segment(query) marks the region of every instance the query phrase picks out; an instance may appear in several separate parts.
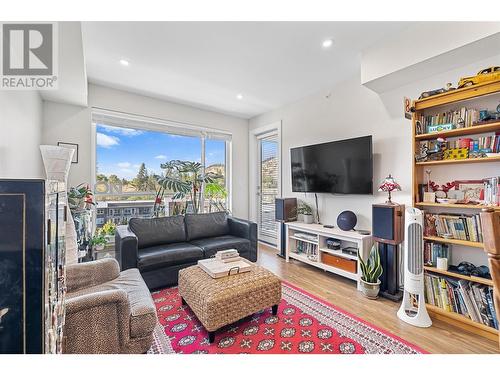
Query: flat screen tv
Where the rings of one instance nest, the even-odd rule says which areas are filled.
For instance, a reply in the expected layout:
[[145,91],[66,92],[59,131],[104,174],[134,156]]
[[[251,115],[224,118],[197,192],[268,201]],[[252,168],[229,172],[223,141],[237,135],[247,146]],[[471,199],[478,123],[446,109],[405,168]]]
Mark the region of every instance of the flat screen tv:
[[373,194],[373,170],[372,135],[362,137],[342,140],[294,148],[291,151],[292,192],[298,192],[330,193],[337,194]]

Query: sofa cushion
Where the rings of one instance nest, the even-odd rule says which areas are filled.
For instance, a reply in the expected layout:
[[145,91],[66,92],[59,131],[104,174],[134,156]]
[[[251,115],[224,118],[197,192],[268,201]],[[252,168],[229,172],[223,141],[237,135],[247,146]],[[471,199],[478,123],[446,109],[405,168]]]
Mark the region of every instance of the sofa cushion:
[[185,219],[187,235],[187,240],[190,241],[203,238],[221,236],[229,234],[229,226],[226,212],[216,212],[218,213],[194,214],[186,214]]
[[140,249],[138,253],[138,267],[141,272],[148,271],[169,266],[195,262],[200,259],[203,259],[204,255],[203,251],[201,248],[189,243],[183,242],[173,244],[161,245]]
[[229,235],[220,236],[209,238],[200,239],[191,241],[191,243],[203,249],[205,258],[209,258],[215,255],[216,252],[221,250],[234,249],[238,250],[240,256],[247,257],[249,253],[250,249],[250,241],[246,239]]
[[129,227],[131,230],[138,238],[138,249],[159,245],[186,241],[186,234],[184,222],[184,218],[181,214],[177,216],[175,216],[156,218],[132,218],[129,222]]

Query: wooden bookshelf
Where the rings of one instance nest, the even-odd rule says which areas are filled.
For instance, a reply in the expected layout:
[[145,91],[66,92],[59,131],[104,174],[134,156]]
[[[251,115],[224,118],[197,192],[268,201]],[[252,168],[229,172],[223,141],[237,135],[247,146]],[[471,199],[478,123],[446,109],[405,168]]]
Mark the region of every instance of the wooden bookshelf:
[[[439,137],[445,138],[477,135],[490,132],[500,132],[500,121],[458,129],[416,135],[416,121],[423,115],[438,113],[444,109],[440,106],[450,107],[450,105],[464,106],[468,108],[474,107],[474,100],[489,95],[500,95],[500,80],[492,82],[488,82],[460,89],[449,91],[445,93],[414,101],[413,106],[414,110],[412,122],[412,151],[415,156],[421,141],[435,139]],[[499,163],[500,169],[500,153],[499,155],[485,158],[456,159],[419,162],[413,161],[412,170],[412,201],[414,206],[424,209],[440,209],[444,211],[453,209],[455,213],[464,214],[478,211],[485,207],[480,205],[469,205],[447,204],[420,202],[418,198],[419,184],[425,183],[424,178],[423,167],[428,167],[445,165],[449,168],[459,168],[464,165],[488,163]],[[427,308],[433,318],[445,321],[463,329],[494,340],[498,340],[498,330],[480,323],[474,322],[467,317],[453,312],[448,312],[438,307],[427,304]],[[473,251],[483,251],[483,243],[468,241],[425,236],[424,240],[468,247]],[[465,276],[447,271],[441,271],[434,267],[424,267],[425,272],[442,275],[484,284],[490,286],[494,285],[491,280],[474,277]],[[435,176],[436,170],[432,177],[439,178]]]
[[440,274],[446,276],[462,279],[478,283],[490,286],[493,286],[493,281],[490,279],[483,278],[479,277],[462,275],[460,274],[448,271],[441,270],[437,268],[428,266],[424,266],[424,269],[429,272],[434,273]]
[[500,81],[491,81],[459,89],[448,91],[448,92],[421,99],[414,101],[414,107],[416,111],[419,111],[430,108],[448,104],[456,103],[467,100],[475,99],[486,95],[495,94],[500,92]]
[[434,236],[424,236],[424,240],[435,242],[450,244],[465,246],[466,246],[483,249],[484,247],[483,243],[479,242],[468,241],[456,239],[448,239],[440,237]]
[[464,204],[450,204],[440,203],[422,202],[418,202],[414,205],[420,207],[429,207],[450,208],[462,209],[473,210],[480,210],[484,208],[491,208],[495,210],[499,210],[500,212],[500,206],[494,206],[496,207],[482,205]]
[[430,304],[426,304],[427,310],[431,314],[432,318],[447,322],[468,331],[487,338],[495,341],[498,340],[499,331],[492,327],[487,326],[481,323],[475,322],[467,317],[457,313],[453,312],[449,312],[436,306]]
[[427,140],[434,139],[441,137],[445,138],[454,137],[492,132],[500,131],[500,121],[496,122],[482,125],[479,125],[463,128],[431,133],[420,134],[415,136],[415,139],[419,141],[423,140]]
[[463,164],[480,163],[499,162],[500,160],[500,156],[495,157],[472,158],[462,159],[450,159],[430,161],[420,162],[416,162],[415,165],[418,166],[430,166],[434,165],[455,164]]

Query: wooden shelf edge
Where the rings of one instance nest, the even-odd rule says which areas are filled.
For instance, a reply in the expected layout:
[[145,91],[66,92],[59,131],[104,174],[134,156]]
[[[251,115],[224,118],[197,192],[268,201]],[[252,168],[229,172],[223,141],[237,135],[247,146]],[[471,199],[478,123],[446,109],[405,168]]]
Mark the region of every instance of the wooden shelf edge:
[[441,137],[445,138],[449,137],[453,137],[465,135],[477,134],[496,131],[500,129],[500,120],[499,122],[489,123],[490,124],[477,125],[463,128],[444,131],[438,132],[421,134],[415,135],[415,140],[426,140],[433,139]]
[[425,270],[429,272],[451,277],[465,280],[490,286],[494,286],[493,282],[492,280],[478,277],[462,275],[457,273],[441,270],[434,267],[428,266],[424,266],[424,270]]
[[440,237],[428,236],[424,236],[424,240],[426,240],[436,242],[452,244],[466,246],[478,248],[484,248],[484,244],[480,242],[467,241],[455,239],[447,239]]
[[499,331],[494,328],[485,325],[480,323],[475,322],[464,316],[460,314],[446,311],[440,308],[430,304],[426,304],[427,309],[436,319],[441,320],[464,329],[468,331],[479,335],[492,340],[498,340],[499,336]]
[[446,92],[426,98],[415,100],[414,103],[415,110],[418,111],[425,109],[453,103],[471,99],[486,95],[493,94],[500,91],[500,80],[483,83]]
[[466,209],[473,209],[480,210],[484,208],[492,208],[495,210],[499,210],[500,212],[500,206],[488,206],[477,204],[479,205],[457,204],[446,204],[442,203],[422,202],[416,202],[414,206],[431,207],[449,208]]
[[453,164],[459,164],[476,163],[499,162],[500,160],[500,156],[497,156],[493,157],[474,158],[460,159],[450,159],[430,161],[420,162],[416,162],[415,165],[418,166],[436,165]]

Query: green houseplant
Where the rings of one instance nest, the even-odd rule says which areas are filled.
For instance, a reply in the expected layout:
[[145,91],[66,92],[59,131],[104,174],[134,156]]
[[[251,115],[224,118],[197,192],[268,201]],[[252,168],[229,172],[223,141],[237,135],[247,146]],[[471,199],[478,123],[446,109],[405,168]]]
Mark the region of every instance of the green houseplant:
[[92,247],[96,250],[98,251],[102,251],[104,248],[107,242],[107,240],[103,234],[99,232],[92,238],[91,243]]
[[68,203],[70,210],[74,211],[75,210],[87,208],[91,205],[96,205],[93,201],[93,193],[89,186],[83,183],[75,187],[71,187],[68,193]]
[[379,277],[383,274],[383,269],[380,260],[380,255],[377,246],[373,245],[366,263],[365,263],[360,255],[359,259],[362,275],[361,280],[361,289],[363,293],[366,297],[370,299],[374,299],[378,298],[378,294],[380,289],[380,283]]
[[298,205],[297,212],[300,216],[301,215],[303,223],[312,224],[314,221],[312,208],[304,202],[300,201]]
[[186,212],[190,206],[193,213],[199,213],[201,210],[200,204],[203,186],[206,184],[213,183],[218,176],[211,173],[204,173],[204,168],[202,164],[197,162],[176,160],[172,160],[166,163],[161,164],[161,168],[165,170],[165,175],[159,179],[159,183],[163,190],[156,195],[162,197],[166,190],[174,191],[173,200],[180,200],[187,198],[185,203],[186,207]]

